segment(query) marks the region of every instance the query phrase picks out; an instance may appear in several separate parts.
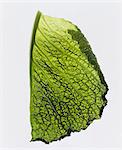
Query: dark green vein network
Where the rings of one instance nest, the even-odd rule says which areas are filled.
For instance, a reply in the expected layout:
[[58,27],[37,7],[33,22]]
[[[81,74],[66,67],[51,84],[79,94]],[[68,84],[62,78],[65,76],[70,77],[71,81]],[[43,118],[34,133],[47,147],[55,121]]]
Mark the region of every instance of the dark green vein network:
[[31,44],[30,63],[30,118],[32,130],[32,137],[31,141],[37,141],[39,140],[48,143],[64,138],[65,136],[69,136],[71,132],[78,132],[82,129],[86,129],[95,119],[99,119],[101,117],[103,110],[107,103],[105,96],[108,90],[108,88],[96,59],[88,42],[84,36],[78,28],[73,24],[67,20],[50,17],[38,12],[36,18],[34,26]]

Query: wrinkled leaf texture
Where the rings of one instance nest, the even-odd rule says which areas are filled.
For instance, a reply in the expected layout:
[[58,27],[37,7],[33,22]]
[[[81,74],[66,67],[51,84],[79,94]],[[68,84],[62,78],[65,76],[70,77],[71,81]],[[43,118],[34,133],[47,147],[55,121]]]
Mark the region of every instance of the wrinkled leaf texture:
[[31,44],[30,67],[30,118],[32,129],[32,137],[31,141],[37,141],[39,140],[48,143],[58,140],[70,135],[71,132],[78,132],[82,129],[86,129],[95,119],[99,119],[101,116],[104,108],[107,103],[105,96],[108,90],[108,87],[104,79],[104,77],[101,71],[96,58],[88,42],[77,26],[68,21],[61,18],[57,18],[51,17],[44,15],[40,12],[38,12],[36,18],[33,31]]

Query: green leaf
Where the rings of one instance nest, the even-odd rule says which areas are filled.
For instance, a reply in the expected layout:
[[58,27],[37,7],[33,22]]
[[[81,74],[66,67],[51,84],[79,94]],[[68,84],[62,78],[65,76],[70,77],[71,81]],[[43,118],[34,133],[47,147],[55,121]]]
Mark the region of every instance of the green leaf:
[[78,132],[82,129],[86,129],[90,125],[92,121],[101,117],[103,109],[107,103],[105,96],[108,90],[108,88],[96,59],[88,42],[84,36],[79,29],[75,25],[68,21],[60,18],[55,18],[44,15],[38,11],[34,26],[31,45],[30,68],[30,85],[31,89],[30,100],[30,117],[32,129],[32,141],[40,140],[47,143],[64,138],[65,136],[69,136],[71,132]]

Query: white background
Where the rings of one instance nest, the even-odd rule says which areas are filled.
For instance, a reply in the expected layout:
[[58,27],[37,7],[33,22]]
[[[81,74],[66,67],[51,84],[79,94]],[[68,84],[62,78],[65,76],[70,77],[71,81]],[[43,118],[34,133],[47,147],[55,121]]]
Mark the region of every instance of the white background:
[[[53,150],[62,149],[76,149],[91,148],[95,149],[102,148],[122,148],[122,100],[121,95],[122,87],[121,89],[122,79],[122,7],[122,3],[98,3],[94,2],[90,3],[67,2],[58,3],[54,2],[36,3],[29,2],[27,3],[0,3],[0,148],[16,148],[38,148],[42,150],[47,149]],[[54,142],[48,145],[42,142],[30,142],[31,136],[31,132],[29,116],[29,52],[32,29],[36,13],[39,10],[45,14],[52,16],[64,18],[69,20],[76,24],[81,30],[83,32],[90,43],[97,58],[109,87],[109,91],[107,95],[108,104],[105,108],[101,119],[93,122],[86,130],[78,133],[72,133],[70,137],[66,137],[60,141]]]

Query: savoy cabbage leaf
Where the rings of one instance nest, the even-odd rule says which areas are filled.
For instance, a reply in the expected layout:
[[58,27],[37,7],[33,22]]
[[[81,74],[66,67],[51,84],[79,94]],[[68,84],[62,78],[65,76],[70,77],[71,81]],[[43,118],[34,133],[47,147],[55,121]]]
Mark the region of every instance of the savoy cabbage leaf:
[[50,17],[38,12],[37,15],[34,26],[31,45],[30,68],[30,88],[31,86],[30,95],[30,118],[32,129],[32,141],[40,140],[47,143],[64,138],[65,136],[69,136],[71,132],[78,132],[82,129],[86,129],[95,119],[99,119],[105,106],[107,103],[105,96],[108,90],[108,87],[105,81],[102,73],[96,59],[88,42],[77,26],[66,20],[57,18]]

